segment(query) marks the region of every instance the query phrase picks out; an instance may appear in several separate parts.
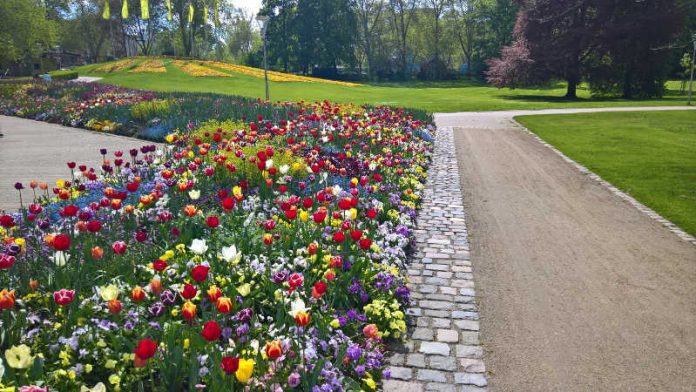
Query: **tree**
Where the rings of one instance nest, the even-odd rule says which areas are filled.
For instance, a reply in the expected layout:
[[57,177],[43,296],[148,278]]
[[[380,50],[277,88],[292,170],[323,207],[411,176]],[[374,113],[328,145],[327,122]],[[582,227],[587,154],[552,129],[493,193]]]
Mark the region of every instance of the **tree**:
[[33,57],[38,56],[57,42],[57,26],[55,22],[46,18],[46,10],[38,0],[2,0],[0,4],[0,45],[0,64],[7,66],[21,64],[26,71],[30,71],[33,63]]
[[380,38],[380,30],[382,14],[385,6],[384,0],[356,0],[356,13],[359,29],[359,38],[360,46],[366,58],[368,66],[369,78],[374,79],[376,74],[374,46],[377,45]]
[[[491,67],[487,73],[489,81],[496,83],[523,80],[527,83],[541,83],[556,77],[567,81],[566,97],[573,99],[577,97],[576,92],[594,45],[595,22],[590,1],[586,0],[527,0],[520,2],[520,9],[513,34],[515,41],[509,50],[503,50],[503,56],[498,60],[494,60],[489,63]],[[519,77],[523,72],[514,66],[519,64],[533,65],[524,69],[527,74],[523,77]],[[528,58],[519,58],[526,54]]]
[[592,67],[588,71],[588,77],[593,94],[620,94],[624,98],[629,99],[635,97],[660,97],[664,91],[664,86],[669,70],[668,60],[675,41],[682,27],[681,13],[675,0],[655,0],[643,2],[628,0],[604,0],[597,3],[596,16],[602,22],[597,37],[598,43],[594,46]]
[[391,14],[392,26],[397,39],[397,56],[402,74],[405,76],[408,72],[408,36],[411,25],[414,18],[414,9],[416,8],[417,4],[416,0],[389,0]]

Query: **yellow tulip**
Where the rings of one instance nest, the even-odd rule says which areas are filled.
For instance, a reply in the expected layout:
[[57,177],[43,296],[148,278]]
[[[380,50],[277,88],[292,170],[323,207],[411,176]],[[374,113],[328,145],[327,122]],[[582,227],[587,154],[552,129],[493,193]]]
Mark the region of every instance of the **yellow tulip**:
[[254,359],[240,359],[238,369],[235,374],[237,380],[243,383],[246,383],[252,375],[255,363]]

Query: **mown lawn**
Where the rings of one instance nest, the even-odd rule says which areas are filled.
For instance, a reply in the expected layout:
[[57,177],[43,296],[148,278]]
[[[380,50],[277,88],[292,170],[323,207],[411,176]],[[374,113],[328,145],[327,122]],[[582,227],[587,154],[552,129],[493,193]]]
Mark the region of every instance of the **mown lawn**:
[[[310,101],[325,100],[347,103],[387,104],[394,106],[417,108],[433,112],[479,111],[522,109],[535,109],[575,107],[642,106],[683,105],[686,99],[684,94],[677,93],[678,83],[669,84],[673,88],[663,100],[591,99],[588,91],[582,87],[579,92],[580,100],[567,100],[561,97],[566,93],[563,84],[559,83],[544,88],[530,89],[498,89],[479,82],[465,81],[448,82],[418,82],[373,84],[356,87],[349,87],[320,83],[270,82],[271,100],[291,101],[306,100]],[[100,76],[104,78],[101,82],[128,87],[161,91],[204,92],[238,95],[257,98],[265,96],[263,79],[229,72],[232,77],[192,77],[166,60],[167,73],[160,74],[130,73],[125,70],[109,74],[101,74],[93,71],[100,65],[88,65],[77,69],[81,76]]]
[[634,112],[528,116],[520,116],[515,119],[570,157],[653,209],[691,234],[696,236],[696,111],[666,112]]

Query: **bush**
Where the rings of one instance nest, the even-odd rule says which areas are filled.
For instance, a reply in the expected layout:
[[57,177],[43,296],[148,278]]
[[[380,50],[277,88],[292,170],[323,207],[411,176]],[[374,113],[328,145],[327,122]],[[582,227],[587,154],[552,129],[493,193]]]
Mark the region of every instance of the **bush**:
[[73,80],[78,78],[78,71],[66,70],[64,71],[53,71],[49,72],[49,74],[53,80]]

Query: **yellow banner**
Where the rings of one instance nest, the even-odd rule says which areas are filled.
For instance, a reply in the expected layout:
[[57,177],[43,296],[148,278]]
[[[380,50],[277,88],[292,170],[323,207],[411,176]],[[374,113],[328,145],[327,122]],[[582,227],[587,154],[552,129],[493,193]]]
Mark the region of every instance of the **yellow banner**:
[[105,0],[104,5],[104,7],[102,15],[103,19],[110,19],[110,7],[109,0]]
[[123,0],[122,11],[122,17],[123,19],[127,19],[129,15],[128,12],[128,0]]
[[142,0],[140,1],[141,7],[141,16],[143,20],[145,20],[149,19],[149,9],[148,0]]

